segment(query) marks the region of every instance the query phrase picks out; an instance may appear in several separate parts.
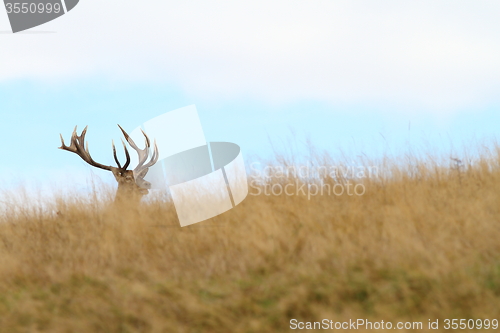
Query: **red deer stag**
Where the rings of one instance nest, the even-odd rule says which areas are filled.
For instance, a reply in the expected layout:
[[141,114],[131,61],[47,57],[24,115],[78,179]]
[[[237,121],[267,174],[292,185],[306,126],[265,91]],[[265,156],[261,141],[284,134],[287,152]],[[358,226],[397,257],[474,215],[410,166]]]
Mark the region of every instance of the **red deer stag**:
[[142,132],[145,137],[146,145],[145,149],[140,149],[131,138],[123,129],[120,125],[118,125],[130,146],[137,152],[139,159],[138,164],[134,170],[127,170],[130,163],[130,156],[126,144],[122,141],[126,157],[126,162],[122,167],[117,157],[115,145],[112,141],[114,159],[119,167],[108,166],[95,162],[90,155],[88,147],[88,142],[85,144],[86,126],[79,137],[77,134],[77,129],[76,125],[72,134],[70,146],[66,146],[62,134],[60,135],[62,144],[59,148],[77,154],[86,162],[92,166],[106,170],[111,171],[118,183],[118,187],[115,198],[115,202],[120,201],[134,202],[138,203],[143,195],[148,194],[151,187],[150,183],[144,179],[150,167],[154,165],[157,161],[159,156],[156,141],[154,143],[154,149],[150,160],[146,163],[149,156],[150,141],[146,133]]

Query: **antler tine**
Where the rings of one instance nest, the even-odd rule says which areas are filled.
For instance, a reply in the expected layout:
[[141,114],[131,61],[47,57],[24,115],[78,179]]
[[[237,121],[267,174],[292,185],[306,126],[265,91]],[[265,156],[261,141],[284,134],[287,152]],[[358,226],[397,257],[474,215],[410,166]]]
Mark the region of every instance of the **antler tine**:
[[158,149],[156,141],[156,138],[154,141],[154,148],[153,153],[151,159],[147,164],[142,167],[144,168],[148,168],[154,165],[157,161],[159,157]]
[[125,137],[125,138],[130,145],[136,150],[138,150],[139,149],[135,143],[124,129],[118,124],[117,124],[120,129]]
[[126,154],[126,159],[127,159],[125,164],[123,168],[125,169],[129,166],[130,162],[131,161],[129,152],[124,141],[122,140],[121,139],[124,148],[125,156]]
[[147,159],[149,154],[149,148],[150,144],[149,143],[149,139],[146,134],[142,131],[146,138],[146,146],[144,149],[140,149],[135,143],[133,140],[123,128],[119,125],[118,125],[125,137],[125,138],[130,145],[137,153],[139,158],[138,165],[136,169],[143,165]]
[[63,149],[68,148],[65,144],[62,134],[60,134],[61,143],[61,147],[58,147],[58,149]]
[[133,170],[135,175],[140,175],[145,176],[151,166],[153,166],[157,161],[159,157],[158,148],[155,139],[154,144],[154,148],[152,156],[150,160],[147,164],[140,164]]
[[130,155],[128,150],[124,141],[122,139],[121,141],[123,145],[124,150],[126,157],[126,162],[124,166],[122,167],[117,157],[116,150],[113,139],[112,141],[113,149],[113,153],[115,161],[120,169],[125,170],[126,170],[130,163]]
[[114,159],[118,166],[118,168],[122,169],[121,165],[117,157],[116,150],[114,143],[114,140],[112,140],[112,144],[113,154]]
[[61,139],[62,145],[59,149],[67,150],[76,154],[82,158],[86,162],[92,166],[100,168],[106,170],[111,171],[112,167],[101,164],[94,161],[90,155],[88,147],[88,142],[85,146],[85,137],[88,126],[86,126],[82,133],[78,137],[77,130],[77,125],[72,133],[70,146],[66,146],[63,138],[61,134]]
[[82,146],[85,139],[85,136],[88,128],[88,124],[83,130],[78,138],[77,133],[77,126],[75,126],[74,133],[75,137],[76,135],[79,140],[81,145],[82,143]]
[[[145,138],[145,144],[146,148],[141,151],[145,154],[142,155],[138,165],[136,168],[137,169],[142,166],[145,163],[149,156],[150,140],[146,133],[141,129],[141,131]],[[146,166],[143,167],[146,168]]]
[[67,150],[71,152],[77,153],[76,148],[73,143],[77,127],[76,125],[72,133],[71,142],[70,141],[70,146],[66,146],[63,138],[62,134],[60,134],[61,142],[62,143],[61,147],[57,147],[60,149]]
[[149,148],[150,146],[150,140],[146,133],[141,129],[142,134],[145,136],[146,143],[146,147]]
[[150,140],[146,133],[141,129],[142,132],[145,137],[146,143],[146,148],[144,149],[146,153],[143,160],[141,161],[140,162],[134,170],[135,172],[139,172],[152,166],[157,162],[159,156],[158,152],[158,148],[156,143],[156,139],[155,138],[154,144],[154,148],[153,153],[151,157],[151,159],[145,166],[144,164],[148,157],[149,156]]
[[[154,165],[157,161],[159,156],[158,149],[155,139],[154,144],[154,149],[153,154],[150,161],[144,165],[147,160],[149,156],[149,148],[151,147],[151,143],[149,138],[145,132],[141,128],[141,131],[145,138],[145,143],[146,147],[144,149],[140,149],[135,143],[132,139],[122,127],[118,125],[124,135],[125,138],[132,148],[137,152],[139,159],[138,164],[134,170],[135,174]],[[127,165],[128,167],[128,162]]]

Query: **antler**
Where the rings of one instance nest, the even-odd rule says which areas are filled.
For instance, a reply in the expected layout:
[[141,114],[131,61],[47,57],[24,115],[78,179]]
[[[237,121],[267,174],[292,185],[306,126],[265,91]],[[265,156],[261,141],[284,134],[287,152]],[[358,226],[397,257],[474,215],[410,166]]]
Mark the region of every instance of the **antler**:
[[125,137],[125,138],[132,148],[137,152],[139,159],[138,165],[136,167],[133,171],[137,175],[152,166],[156,163],[159,157],[157,144],[155,139],[154,143],[154,148],[153,153],[149,162],[144,164],[147,160],[149,156],[150,140],[146,133],[141,129],[141,131],[145,138],[146,147],[144,149],[140,149],[131,138],[120,125],[118,125]]
[[[91,156],[88,149],[88,144],[89,143],[85,144],[85,137],[88,126],[85,127],[80,136],[77,135],[77,125],[72,134],[70,146],[66,146],[63,138],[61,133],[60,136],[62,145],[58,148],[61,149],[66,150],[74,153],[81,157],[83,160],[92,166],[100,168],[106,170],[111,171],[113,167],[104,165],[94,161]],[[117,161],[116,150],[113,143],[113,149],[115,161]]]
[[[89,152],[88,143],[85,143],[85,137],[88,125],[85,128],[79,137],[77,134],[77,125],[72,134],[70,146],[66,146],[62,134],[60,135],[62,144],[59,148],[65,150],[75,153],[79,156],[86,162],[92,166],[111,171],[116,168],[98,163],[93,160]],[[135,174],[139,174],[156,163],[159,156],[156,141],[154,143],[154,150],[150,161],[146,164],[144,164],[148,158],[149,155],[150,141],[147,135],[142,131],[143,134],[146,140],[146,145],[145,149],[139,149],[135,143],[127,133],[123,129],[120,125],[118,125],[131,147],[139,154],[139,162],[136,168],[133,170]],[[122,142],[126,158],[126,162],[122,167],[118,159],[114,142],[112,143],[114,159],[118,166],[120,172],[126,171],[126,170],[130,164],[130,155],[123,139]]]

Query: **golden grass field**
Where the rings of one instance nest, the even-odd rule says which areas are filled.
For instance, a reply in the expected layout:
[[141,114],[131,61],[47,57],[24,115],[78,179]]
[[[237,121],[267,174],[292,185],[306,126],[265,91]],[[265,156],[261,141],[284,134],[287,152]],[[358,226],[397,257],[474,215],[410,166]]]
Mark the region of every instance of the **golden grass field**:
[[[381,160],[377,177],[356,179],[367,191],[362,195],[264,195],[250,195],[236,208],[205,222],[180,228],[173,205],[154,200],[138,208],[112,207],[110,197],[77,195],[52,201],[55,212],[39,209],[29,201],[16,208],[5,206],[0,225],[0,332],[291,332],[290,319],[313,322],[325,319],[341,322],[362,318],[375,322],[423,322],[423,329],[410,331],[426,332],[429,320],[439,320],[439,331],[444,331],[444,319],[500,319],[500,161],[498,150],[484,150],[474,163],[439,163],[431,158]],[[298,180],[291,175],[284,178],[277,175],[268,179],[268,184],[293,184]],[[333,185],[346,179],[324,176],[321,181]],[[269,165],[286,166],[288,162],[278,159]],[[359,332],[372,331],[360,327]]]

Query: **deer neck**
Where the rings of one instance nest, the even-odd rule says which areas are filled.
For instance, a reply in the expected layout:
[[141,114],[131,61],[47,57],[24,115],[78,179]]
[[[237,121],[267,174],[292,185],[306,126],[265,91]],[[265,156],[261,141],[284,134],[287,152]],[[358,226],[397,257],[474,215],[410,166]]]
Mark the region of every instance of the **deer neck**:
[[115,197],[115,202],[137,205],[139,204],[142,198],[143,194],[142,194],[136,189],[131,187],[126,184],[119,184]]

